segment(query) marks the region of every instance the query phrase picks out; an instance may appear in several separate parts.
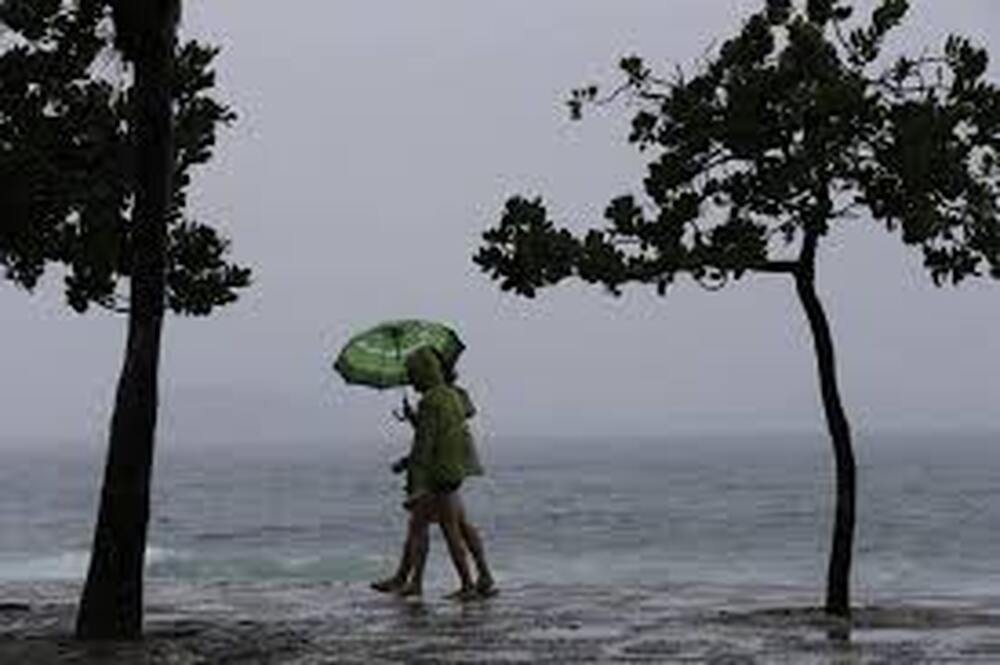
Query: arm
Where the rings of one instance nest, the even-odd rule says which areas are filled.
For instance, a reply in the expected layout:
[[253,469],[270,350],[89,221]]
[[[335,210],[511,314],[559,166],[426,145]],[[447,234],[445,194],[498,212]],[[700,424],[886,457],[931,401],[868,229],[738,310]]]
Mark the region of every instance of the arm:
[[477,410],[467,390],[458,386],[454,386],[453,388],[458,395],[464,412],[464,417],[469,420],[477,414]]

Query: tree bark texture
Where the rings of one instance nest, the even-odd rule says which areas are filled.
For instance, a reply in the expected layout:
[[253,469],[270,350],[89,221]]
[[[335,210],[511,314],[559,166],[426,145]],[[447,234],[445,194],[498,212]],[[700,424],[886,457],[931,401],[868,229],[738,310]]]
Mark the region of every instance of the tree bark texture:
[[812,333],[817,363],[822,401],[834,452],[836,481],[835,512],[831,550],[828,569],[825,609],[827,613],[835,616],[846,617],[850,615],[850,572],[852,560],[856,507],[856,465],[852,447],[850,427],[841,400],[837,381],[834,346],[827,318],[815,288],[815,254],[818,237],[807,233],[799,271],[795,272],[796,289]]
[[83,639],[135,639],[141,637],[143,617],[143,575],[150,502],[150,494],[158,400],[158,369],[165,297],[166,228],[171,197],[173,168],[172,85],[175,41],[174,24],[149,32],[132,59],[135,69],[134,143],[136,186],[128,332],[123,368],[118,382],[102,488],[89,568],[77,616],[76,636]]

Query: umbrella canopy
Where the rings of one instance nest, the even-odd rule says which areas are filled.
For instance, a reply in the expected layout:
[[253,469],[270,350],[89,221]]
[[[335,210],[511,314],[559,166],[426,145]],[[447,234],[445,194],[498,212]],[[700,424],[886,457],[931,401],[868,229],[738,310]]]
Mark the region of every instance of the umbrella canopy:
[[405,364],[407,356],[420,347],[429,346],[439,352],[445,362],[453,364],[464,349],[464,345],[452,328],[440,323],[415,319],[384,322],[352,337],[340,352],[334,364],[334,369],[349,383],[369,386],[381,389],[405,385],[409,382]]

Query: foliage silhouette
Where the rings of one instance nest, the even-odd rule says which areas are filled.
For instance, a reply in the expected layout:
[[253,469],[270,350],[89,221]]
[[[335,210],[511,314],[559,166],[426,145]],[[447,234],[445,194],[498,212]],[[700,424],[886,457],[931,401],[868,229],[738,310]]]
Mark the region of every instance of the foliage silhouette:
[[571,117],[580,119],[585,109],[623,98],[635,109],[628,141],[650,158],[641,198],[630,194],[613,199],[604,212],[608,225],[579,236],[552,222],[541,199],[516,196],[507,201],[498,225],[486,231],[474,261],[506,290],[531,298],[541,289],[571,277],[602,285],[615,296],[628,283],[652,284],[662,296],[682,274],[713,290],[753,273],[785,274],[793,280],[813,336],[822,399],[836,463],[836,506],[825,603],[828,613],[844,616],[850,612],[849,582],[855,522],[856,471],[848,420],[839,396],[832,335],[815,287],[817,250],[834,223],[863,211],[924,253],[924,264],[936,285],[986,274],[1000,279],[1000,222],[997,215],[1000,192],[1000,90],[984,79],[989,55],[963,37],[949,37],[941,54],[901,57],[890,64],[883,54],[887,38],[908,14],[907,0],[881,0],[864,26],[854,22],[852,6],[835,0],[769,0],[691,76],[659,77],[637,56],[620,62],[625,81],[604,96],[596,85],[575,89],[568,101]]
[[[66,299],[74,311],[85,312],[92,305],[125,312],[129,306],[121,286],[131,273],[136,188],[132,123],[135,89],[126,82],[124,69],[111,49],[106,1],[79,0],[71,10],[53,1],[5,0],[0,5],[0,28],[11,43],[0,55],[0,265],[10,282],[32,291],[49,266],[64,266]],[[250,271],[225,260],[230,244],[214,228],[191,218],[184,210],[193,169],[211,159],[218,127],[230,124],[235,118],[233,111],[209,95],[216,79],[211,67],[219,50],[190,41],[179,48],[172,93],[175,107],[175,172],[167,247],[167,306],[178,314],[207,315],[216,307],[232,302],[249,282]]]
[[[10,282],[31,291],[51,265],[64,266],[66,301],[78,313],[93,305],[128,313],[128,339],[111,425],[109,448],[90,565],[77,619],[77,635],[86,638],[133,638],[141,636],[143,601],[142,586],[157,405],[158,361],[164,311],[203,316],[236,299],[238,290],[249,285],[250,270],[227,261],[229,242],[210,227],[184,214],[192,169],[212,158],[217,128],[234,121],[234,113],[209,94],[215,83],[211,66],[217,50],[195,42],[176,45],[179,0],[137,3],[126,0],[4,0],[0,5],[3,50],[0,59],[0,264]],[[126,81],[126,65],[131,69],[132,84]]]

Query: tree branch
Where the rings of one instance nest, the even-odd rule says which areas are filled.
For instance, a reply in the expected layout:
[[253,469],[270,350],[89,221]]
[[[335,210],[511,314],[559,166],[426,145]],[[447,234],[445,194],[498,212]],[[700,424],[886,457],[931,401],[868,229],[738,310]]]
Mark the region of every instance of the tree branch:
[[130,310],[127,297],[122,296],[113,296],[108,299],[102,299],[93,301],[96,305],[105,310],[115,314],[128,314]]
[[767,261],[762,263],[754,265],[750,269],[755,272],[771,274],[795,274],[800,268],[800,261]]

